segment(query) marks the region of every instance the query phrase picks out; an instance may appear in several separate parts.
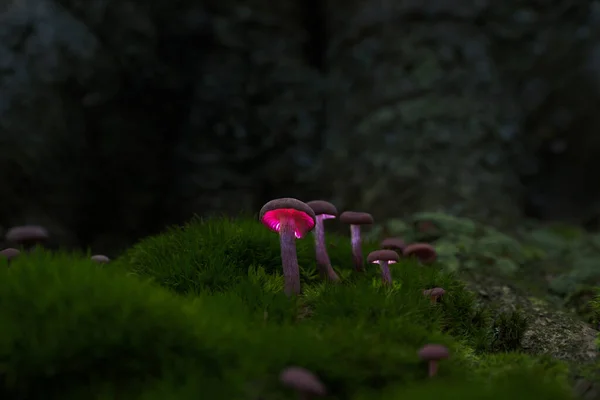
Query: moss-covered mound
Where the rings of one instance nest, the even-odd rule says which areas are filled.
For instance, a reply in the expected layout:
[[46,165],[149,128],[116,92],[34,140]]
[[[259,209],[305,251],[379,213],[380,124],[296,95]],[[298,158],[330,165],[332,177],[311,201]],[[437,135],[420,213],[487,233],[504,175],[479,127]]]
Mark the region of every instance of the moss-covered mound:
[[[486,310],[476,307],[472,294],[452,275],[438,265],[424,267],[409,260],[392,266],[394,288],[381,287],[376,267],[361,275],[352,271],[348,239],[330,236],[328,244],[332,261],[344,281],[338,285],[320,282],[316,276],[311,238],[297,241],[303,280],[303,295],[295,299],[283,296],[278,237],[253,220],[213,220],[196,222],[141,242],[122,259],[105,268],[77,255],[37,251],[14,260],[10,266],[0,264],[0,397],[4,399],[144,399],[278,400],[295,398],[295,393],[281,386],[277,375],[288,365],[302,366],[314,372],[328,388],[328,399],[382,400],[395,399],[525,399],[566,400],[572,398],[567,386],[565,365],[546,358],[538,359],[516,353],[498,352],[512,346],[509,341],[500,344],[498,333],[519,330],[518,316],[508,315],[494,326]],[[450,349],[451,357],[441,362],[438,375],[429,379],[426,365],[417,357],[418,348],[429,343],[444,344]],[[447,290],[440,303],[432,303],[421,292],[437,285]]]

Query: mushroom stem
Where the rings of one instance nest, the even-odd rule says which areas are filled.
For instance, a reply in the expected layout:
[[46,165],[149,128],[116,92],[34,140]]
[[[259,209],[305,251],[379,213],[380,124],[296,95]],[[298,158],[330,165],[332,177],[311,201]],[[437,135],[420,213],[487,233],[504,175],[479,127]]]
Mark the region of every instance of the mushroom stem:
[[314,232],[317,267],[322,278],[326,278],[333,282],[338,282],[339,278],[338,276],[331,266],[331,262],[326,249],[325,240],[324,215],[316,215],[316,222]]
[[351,239],[353,258],[355,269],[358,272],[364,272],[364,262],[362,252],[362,245],[360,231],[360,225],[350,225],[351,233]]
[[435,377],[438,371],[438,361],[432,360],[430,361],[429,362],[428,369],[428,373],[429,377]]
[[392,285],[392,279],[388,261],[382,260],[379,263],[380,265],[382,277],[382,281],[384,285]]
[[300,284],[300,280],[299,267],[297,258],[295,230],[295,224],[293,220],[286,218],[281,221],[280,234],[280,240],[281,254],[284,278],[284,293],[289,296],[300,294],[301,289]]
[[436,305],[434,304],[438,304],[437,303],[438,296],[430,296],[430,300],[431,304]]

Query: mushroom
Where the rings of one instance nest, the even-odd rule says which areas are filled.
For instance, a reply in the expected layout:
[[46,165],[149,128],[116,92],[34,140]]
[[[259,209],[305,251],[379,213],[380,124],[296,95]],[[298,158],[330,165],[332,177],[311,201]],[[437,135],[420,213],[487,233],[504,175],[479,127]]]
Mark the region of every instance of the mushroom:
[[422,295],[430,297],[431,304],[436,304],[439,300],[445,293],[445,289],[437,287],[432,289],[424,290]]
[[432,245],[425,243],[413,243],[406,246],[403,251],[403,256],[408,257],[415,256],[420,262],[424,264],[428,264],[434,262],[437,258],[437,253]]
[[316,218],[316,222],[314,231],[316,259],[319,272],[321,276],[335,282],[339,281],[339,277],[333,269],[326,249],[324,220],[329,219],[336,219],[338,212],[335,206],[329,202],[321,200],[316,200],[305,203],[314,211]]
[[327,394],[326,388],[316,375],[305,369],[300,367],[288,367],[282,371],[279,378],[281,383],[285,386],[297,391],[298,395],[301,400],[309,400],[317,396],[321,397]]
[[8,263],[10,264],[11,260],[16,257],[20,254],[20,250],[13,248],[7,248],[0,251],[0,256],[6,258]]
[[380,245],[382,249],[394,250],[400,254],[402,254],[404,249],[406,246],[406,244],[403,239],[391,237],[392,238],[387,238],[382,241]]
[[47,230],[41,226],[31,225],[27,225],[25,226],[20,226],[14,227],[8,230],[5,237],[7,241],[12,243],[21,245],[26,248],[30,248],[47,240],[49,236]]
[[391,250],[377,250],[370,253],[367,257],[368,263],[379,264],[381,269],[382,281],[385,285],[392,285],[392,280],[390,271],[389,264],[396,263],[399,261],[399,255],[395,251]]
[[108,263],[110,262],[110,258],[104,255],[97,254],[99,255],[95,255],[91,256],[91,260],[97,263],[104,264]]
[[300,277],[295,240],[303,237],[315,227],[315,213],[308,205],[301,201],[293,198],[281,198],[267,202],[260,211],[259,216],[260,221],[268,228],[273,231],[279,233],[280,239],[281,254],[285,285],[284,292],[289,296],[300,293]]
[[340,215],[340,221],[346,224],[350,224],[352,249],[355,270],[359,272],[364,272],[364,264],[361,245],[361,225],[371,225],[374,221],[371,214],[360,212],[346,211]]
[[449,352],[448,348],[442,345],[432,344],[427,344],[420,349],[418,353],[419,358],[424,361],[428,362],[428,373],[429,377],[433,377],[437,374],[438,370],[438,364],[440,360],[447,359],[449,356]]

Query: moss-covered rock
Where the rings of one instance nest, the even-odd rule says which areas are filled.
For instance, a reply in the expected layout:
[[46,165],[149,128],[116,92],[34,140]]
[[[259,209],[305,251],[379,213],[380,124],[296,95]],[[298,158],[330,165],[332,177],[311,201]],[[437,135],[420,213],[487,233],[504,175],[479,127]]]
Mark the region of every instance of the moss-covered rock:
[[[442,392],[461,399],[572,399],[565,365],[558,361],[505,351],[522,334],[523,322],[517,314],[506,314],[505,319],[495,319],[456,276],[436,266],[423,267],[409,260],[393,265],[394,288],[380,286],[377,269],[369,267],[364,275],[352,272],[347,238],[329,237],[330,256],[343,279],[339,285],[317,281],[310,239],[297,241],[303,279],[303,295],[295,299],[283,296],[277,236],[251,220],[220,220],[198,221],[141,242],[119,261],[104,267],[76,255],[38,251],[16,259],[9,268],[0,268],[0,357],[1,363],[0,398],[112,399],[248,399],[278,400],[295,396],[279,384],[277,375],[285,366],[298,365],[310,369],[320,377],[329,389],[331,399],[435,399]],[[426,343],[441,343],[449,348],[452,356],[440,364],[439,376],[428,378],[426,365],[417,358],[417,350]],[[442,286],[447,290],[440,303],[432,303],[422,293],[424,287]],[[500,346],[499,337],[508,339]]]

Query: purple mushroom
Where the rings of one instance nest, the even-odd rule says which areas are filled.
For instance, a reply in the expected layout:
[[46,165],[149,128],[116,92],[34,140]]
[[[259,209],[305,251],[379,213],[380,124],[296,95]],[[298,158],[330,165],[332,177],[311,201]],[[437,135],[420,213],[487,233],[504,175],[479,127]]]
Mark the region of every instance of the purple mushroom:
[[97,254],[99,255],[95,255],[91,256],[91,260],[97,263],[102,264],[106,264],[110,262],[110,258],[104,255]]
[[259,220],[268,228],[273,231],[279,233],[280,239],[281,254],[285,285],[284,291],[288,296],[300,294],[301,289],[300,284],[300,277],[295,240],[303,237],[315,227],[315,213],[308,205],[301,201],[293,198],[282,198],[269,201],[260,209]]
[[24,226],[20,226],[14,227],[8,230],[5,237],[6,241],[12,243],[20,245],[26,248],[30,248],[38,244],[45,242],[49,237],[48,233],[46,229],[40,226],[34,225],[26,225]]
[[382,281],[384,285],[392,285],[391,273],[389,268],[389,264],[397,263],[399,260],[399,255],[395,251],[391,250],[377,250],[370,253],[367,257],[367,262],[374,264],[379,264],[381,269]]
[[0,251],[0,256],[5,258],[6,259],[8,264],[10,264],[11,260],[20,255],[20,251],[18,249],[12,248],[7,248]]
[[430,297],[430,300],[431,304],[436,304],[439,300],[445,293],[445,289],[437,287],[432,289],[424,290],[422,295]]
[[390,237],[392,238],[387,238],[382,241],[380,245],[382,249],[394,250],[395,251],[401,255],[403,254],[403,251],[406,246],[406,244],[403,239],[394,237]]
[[403,251],[403,255],[406,257],[415,257],[423,264],[428,264],[434,262],[437,258],[437,253],[432,245],[425,243],[413,243],[406,246]]
[[321,276],[333,282],[338,282],[339,278],[335,271],[332,268],[330,259],[327,252],[325,240],[325,231],[324,220],[337,218],[338,212],[335,206],[329,202],[321,200],[307,202],[307,206],[311,207],[315,214],[316,218],[316,222],[314,231],[316,259],[318,269]]
[[327,394],[326,388],[316,375],[305,369],[300,367],[288,367],[281,372],[280,377],[280,382],[285,386],[294,390],[298,393],[300,400],[310,400],[317,396],[321,397]]
[[364,270],[364,262],[362,252],[361,229],[361,225],[371,225],[374,221],[371,214],[360,212],[346,211],[340,215],[340,222],[350,225],[352,250],[355,270],[362,273]]
[[442,345],[432,344],[427,344],[420,349],[418,353],[419,358],[424,361],[428,362],[428,376],[433,377],[437,375],[439,362],[441,360],[449,358],[449,352],[448,348]]

